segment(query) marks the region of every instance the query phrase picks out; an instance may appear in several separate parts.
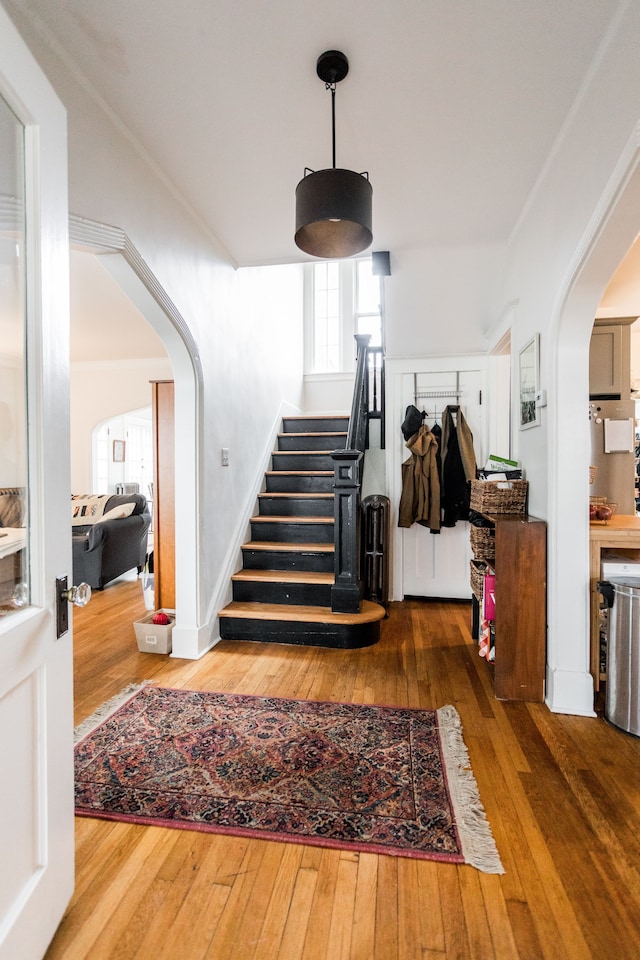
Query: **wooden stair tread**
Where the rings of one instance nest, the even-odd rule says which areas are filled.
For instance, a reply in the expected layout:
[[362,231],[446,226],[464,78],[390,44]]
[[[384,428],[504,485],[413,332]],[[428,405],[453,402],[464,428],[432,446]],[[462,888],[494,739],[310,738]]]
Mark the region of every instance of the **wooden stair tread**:
[[300,455],[313,457],[316,456],[325,456],[330,455],[334,452],[335,448],[332,448],[324,450],[276,450],[272,451],[272,456],[281,456],[285,457],[295,455]]
[[297,437],[340,437],[347,436],[347,431],[339,431],[297,432],[291,431],[291,432],[278,433],[278,437],[286,438]]
[[267,515],[258,515],[251,518],[251,523],[294,523],[298,524],[319,523],[334,524],[334,516],[307,516],[301,515],[287,516],[275,515],[271,516]]
[[268,470],[265,475],[270,476],[278,477],[278,478],[287,476],[294,477],[316,477],[333,476],[335,472],[331,470],[315,471],[304,471],[300,470],[288,471],[276,471]]
[[337,420],[342,420],[349,419],[350,413],[345,413],[341,414],[329,414],[325,415],[319,414],[310,414],[288,415],[283,417],[284,420],[288,422],[297,420],[308,421],[316,420],[320,421]]
[[312,493],[314,492],[262,492],[258,494],[258,498],[283,498],[294,499],[298,498],[303,499],[334,499],[335,497],[334,493],[324,492]]
[[286,604],[278,604],[243,602],[233,601],[218,613],[220,617],[232,617],[255,620],[309,622],[307,623],[357,624],[372,623],[383,619],[385,615],[384,607],[371,601],[363,600],[360,613],[332,613],[330,607],[316,606],[294,606]]
[[243,544],[242,549],[258,551],[273,551],[320,552],[333,553],[335,550],[334,544],[311,542],[300,543],[277,541],[251,541]]
[[238,581],[261,582],[296,583],[334,584],[334,573],[328,573],[309,571],[303,571],[242,569],[232,576],[232,580]]

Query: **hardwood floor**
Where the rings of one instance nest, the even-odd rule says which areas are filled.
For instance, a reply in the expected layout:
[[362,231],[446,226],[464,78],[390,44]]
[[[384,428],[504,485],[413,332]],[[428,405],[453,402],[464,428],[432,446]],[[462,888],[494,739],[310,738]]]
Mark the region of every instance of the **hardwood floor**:
[[432,708],[452,702],[460,713],[475,774],[506,872],[503,876],[485,875],[469,867],[84,819],[77,819],[77,887],[72,901],[47,955],[48,960],[127,958],[131,960],[347,960],[623,960],[640,958],[640,741],[618,732],[602,720],[552,715],[544,705],[495,701],[488,664],[478,658],[470,638],[470,604],[409,601],[392,605],[377,646],[350,651],[224,642],[197,663],[138,653],[131,623],[145,612],[138,582],[111,586],[75,614],[77,723],[130,682],[150,678],[167,686]]

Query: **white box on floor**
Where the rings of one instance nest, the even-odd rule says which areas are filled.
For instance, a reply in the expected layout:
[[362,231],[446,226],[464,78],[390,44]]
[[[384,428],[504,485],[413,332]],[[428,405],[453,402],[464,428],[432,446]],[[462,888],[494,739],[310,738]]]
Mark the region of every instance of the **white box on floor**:
[[[141,620],[134,622],[134,626],[139,652],[167,654],[171,653],[172,647],[171,635],[175,619],[174,615],[168,611],[158,611],[151,612]],[[169,620],[169,624],[161,624],[153,623],[153,617],[159,612],[164,612]]]

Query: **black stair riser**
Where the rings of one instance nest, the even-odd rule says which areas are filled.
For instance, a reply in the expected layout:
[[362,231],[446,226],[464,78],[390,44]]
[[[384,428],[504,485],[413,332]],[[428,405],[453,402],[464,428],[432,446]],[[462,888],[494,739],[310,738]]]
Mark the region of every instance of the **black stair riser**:
[[272,582],[250,581],[240,580],[233,582],[233,600],[243,602],[256,602],[278,604],[322,606],[331,606],[331,584]]
[[325,418],[311,418],[306,418],[296,419],[284,418],[282,424],[282,432],[288,433],[321,432],[346,432],[348,429],[349,421],[349,417]]
[[309,493],[332,493],[334,489],[334,478],[333,473],[329,476],[320,477],[306,476],[293,476],[268,474],[266,477],[266,492],[289,492],[294,493],[298,492]]
[[277,551],[259,550],[253,550],[249,548],[242,551],[244,569],[269,570],[285,570],[311,572],[334,572],[334,552],[328,552]]
[[334,470],[334,461],[329,453],[301,453],[283,452],[272,455],[272,470],[277,471],[281,470],[288,471],[313,471]]
[[289,644],[344,649],[356,649],[372,645],[378,642],[380,634],[380,622],[360,624],[339,624],[309,623],[293,621],[278,621],[258,620],[230,617],[220,617],[220,633],[222,639]]
[[266,522],[251,522],[252,540],[291,543],[334,543],[334,523],[295,523],[295,521],[271,522],[267,518]]
[[261,516],[334,516],[334,498],[321,498],[317,499],[307,498],[271,498],[262,495],[259,499],[259,512]]
[[344,449],[346,446],[346,436],[318,435],[309,435],[302,437],[295,435],[281,435],[278,439],[278,449],[282,451],[292,450],[296,451],[305,450],[331,450]]

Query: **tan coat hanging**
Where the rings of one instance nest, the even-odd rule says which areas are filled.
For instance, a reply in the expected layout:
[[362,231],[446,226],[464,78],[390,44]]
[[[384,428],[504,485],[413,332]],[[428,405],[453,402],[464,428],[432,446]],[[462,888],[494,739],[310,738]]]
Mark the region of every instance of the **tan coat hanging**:
[[399,509],[398,527],[409,527],[415,522],[428,527],[433,531],[440,531],[440,483],[436,458],[438,449],[438,442],[428,426],[424,424],[405,444],[411,452],[411,457],[402,464],[402,491]]

